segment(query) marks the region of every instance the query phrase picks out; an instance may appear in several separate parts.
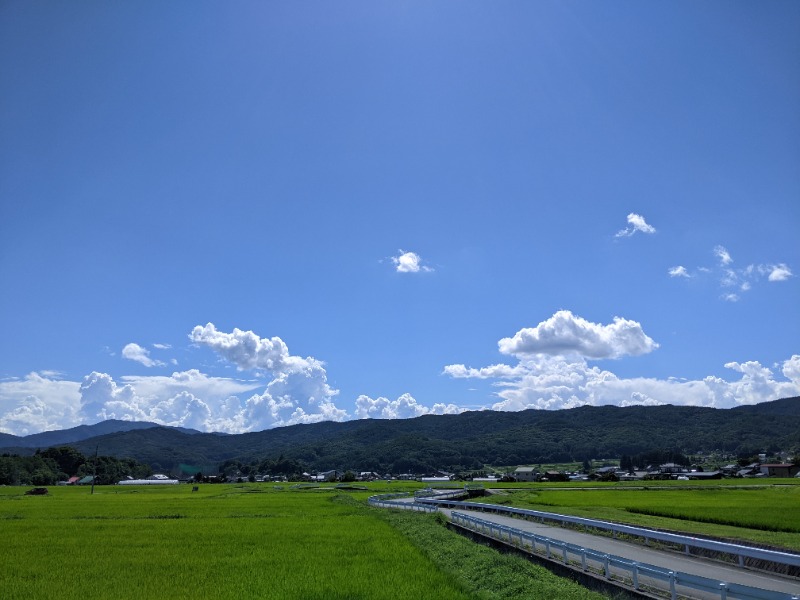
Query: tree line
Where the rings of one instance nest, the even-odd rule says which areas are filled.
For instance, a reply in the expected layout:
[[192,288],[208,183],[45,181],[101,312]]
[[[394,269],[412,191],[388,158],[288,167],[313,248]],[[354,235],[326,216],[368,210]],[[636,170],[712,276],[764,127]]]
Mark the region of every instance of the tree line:
[[32,456],[21,456],[17,454],[3,454],[0,458],[0,485],[33,485],[38,486],[55,485],[60,481],[66,481],[71,477],[83,477],[95,474],[97,484],[113,484],[129,476],[136,479],[148,477],[153,474],[152,468],[148,465],[131,458],[119,458],[108,456],[87,456],[75,448],[68,446],[61,446],[36,451]]

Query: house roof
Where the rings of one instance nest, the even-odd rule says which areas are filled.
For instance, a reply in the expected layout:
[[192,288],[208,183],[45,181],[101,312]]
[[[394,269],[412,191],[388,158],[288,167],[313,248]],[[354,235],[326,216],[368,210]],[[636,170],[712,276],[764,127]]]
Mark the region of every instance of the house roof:
[[536,471],[535,467],[518,467],[515,471],[515,472],[524,473],[528,473]]

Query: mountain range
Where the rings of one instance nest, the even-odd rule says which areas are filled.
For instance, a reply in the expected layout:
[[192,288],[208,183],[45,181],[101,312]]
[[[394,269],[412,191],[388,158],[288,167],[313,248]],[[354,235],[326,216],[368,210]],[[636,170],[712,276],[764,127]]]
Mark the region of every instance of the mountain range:
[[91,456],[98,448],[101,455],[132,458],[165,470],[184,465],[216,465],[231,459],[248,463],[281,457],[300,461],[310,469],[354,469],[384,472],[423,472],[438,469],[477,469],[488,463],[494,466],[575,461],[633,455],[654,450],[674,450],[688,454],[716,451],[745,456],[782,450],[800,454],[800,396],[728,409],[680,406],[582,407],[555,411],[529,410],[518,412],[475,411],[452,415],[428,415],[410,419],[384,420],[361,420],[294,425],[250,433],[227,435],[127,421],[109,421],[21,437],[0,433],[0,453],[31,454],[35,449],[68,444]]

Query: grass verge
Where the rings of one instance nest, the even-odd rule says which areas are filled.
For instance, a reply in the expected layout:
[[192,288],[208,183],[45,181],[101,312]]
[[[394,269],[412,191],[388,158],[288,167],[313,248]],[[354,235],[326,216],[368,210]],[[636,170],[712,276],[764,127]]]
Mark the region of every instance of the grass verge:
[[[474,542],[446,528],[446,521],[442,514],[423,514],[406,511],[369,508],[369,510],[402,534],[442,571],[454,577],[471,597],[477,600],[550,600],[554,598],[573,600],[598,600],[608,597],[589,590],[575,581],[555,575],[546,569],[514,554],[505,554],[489,547]],[[350,498],[338,498],[339,502],[357,502]]]

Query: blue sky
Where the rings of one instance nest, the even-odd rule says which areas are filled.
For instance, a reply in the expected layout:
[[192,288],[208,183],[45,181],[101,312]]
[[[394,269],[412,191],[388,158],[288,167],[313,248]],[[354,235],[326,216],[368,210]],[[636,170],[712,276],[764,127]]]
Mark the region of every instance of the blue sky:
[[265,2],[69,3],[19,1],[0,5],[0,320],[0,431],[21,435],[114,417],[235,432],[324,419],[381,418],[481,409],[563,408],[585,404],[682,404],[729,407],[800,394],[800,35],[800,5],[795,2]]

